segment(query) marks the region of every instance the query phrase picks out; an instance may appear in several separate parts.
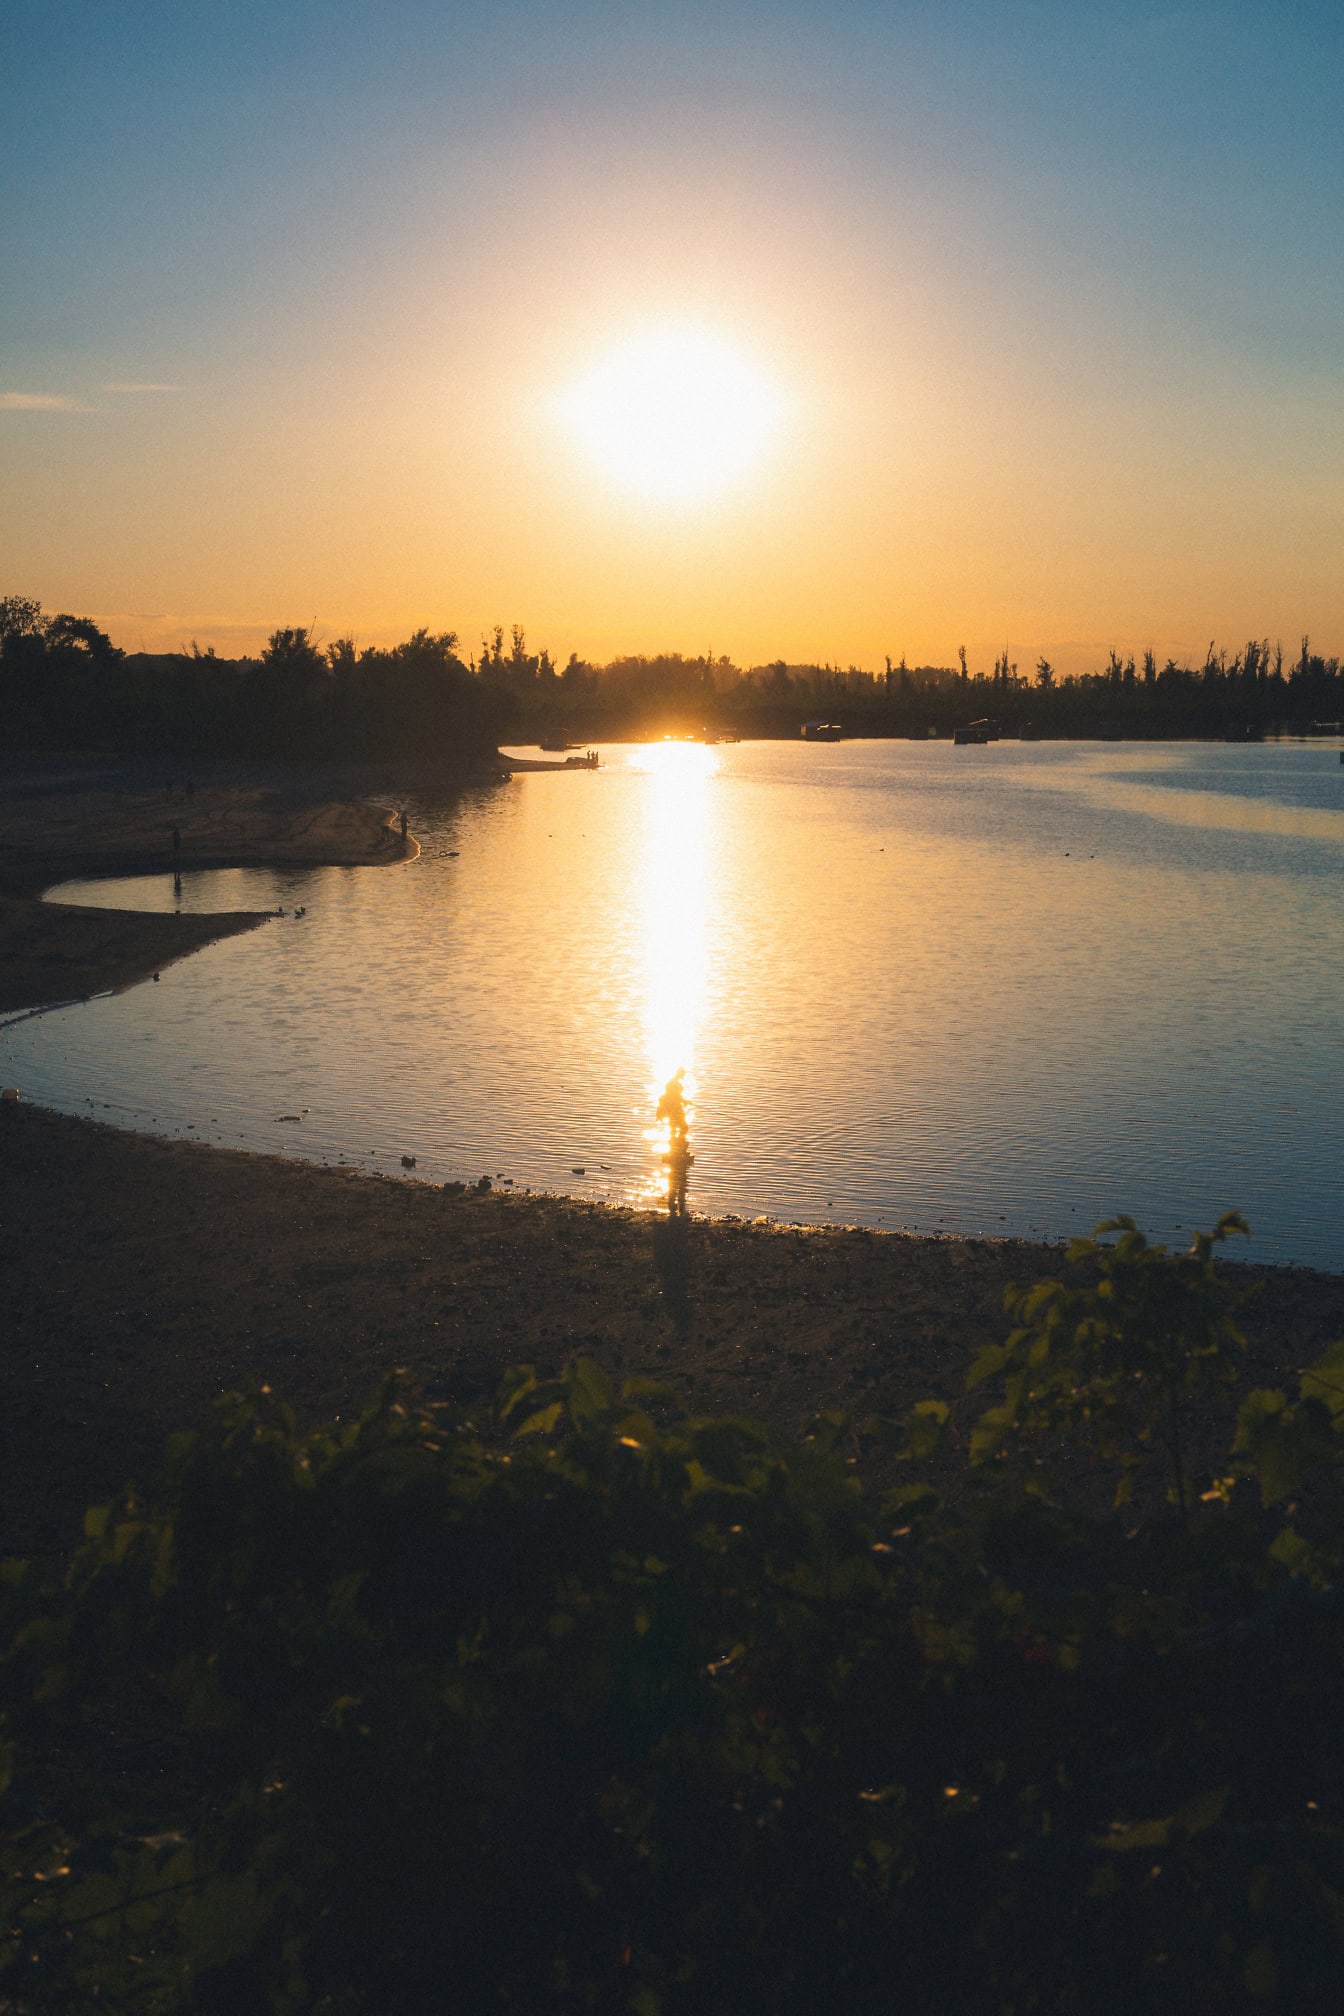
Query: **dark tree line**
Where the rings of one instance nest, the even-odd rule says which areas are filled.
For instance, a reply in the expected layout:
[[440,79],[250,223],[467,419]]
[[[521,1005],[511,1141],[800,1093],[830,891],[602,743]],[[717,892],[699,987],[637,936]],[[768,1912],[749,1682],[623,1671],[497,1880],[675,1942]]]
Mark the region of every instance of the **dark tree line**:
[[598,666],[572,656],[558,669],[548,652],[529,653],[523,631],[515,625],[508,650],[499,628],[470,665],[474,675],[509,707],[510,731],[564,732],[587,739],[700,727],[745,735],[796,735],[805,720],[824,716],[839,721],[851,735],[944,736],[978,719],[991,718],[1006,732],[1058,737],[1109,735],[1143,737],[1243,735],[1300,730],[1344,718],[1344,671],[1339,660],[1314,653],[1306,636],[1293,663],[1266,640],[1253,640],[1232,656],[1211,644],[1201,664],[1158,664],[1151,650],[1138,661],[1111,651],[1107,665],[1093,673],[1063,676],[1043,657],[1027,677],[1005,651],[988,671],[971,669],[963,646],[955,668],[885,661],[883,670],[777,661],[744,669],[725,656],[631,655]]
[[164,654],[124,654],[92,622],[63,616],[46,619],[36,603],[12,597],[0,601],[0,701],[12,742],[307,760],[433,756],[468,762],[495,749],[507,722],[501,698],[461,662],[455,632],[434,635],[423,629],[394,647],[357,649],[349,638],[320,647],[305,627],[277,629],[258,659],[220,660],[212,650]]
[[260,657],[226,660],[196,647],[169,654],[123,653],[87,618],[45,615],[37,603],[15,595],[0,600],[0,703],[11,742],[326,760],[413,755],[468,762],[507,740],[593,740],[687,731],[754,736],[795,736],[808,718],[832,718],[851,736],[942,737],[986,718],[1004,734],[1054,738],[1255,737],[1344,720],[1344,669],[1303,639],[1295,659],[1260,638],[1231,655],[1211,644],[1200,664],[1112,654],[1096,672],[1063,676],[1043,657],[1027,675],[1003,652],[989,671],[969,667],[964,647],[954,667],[886,661],[882,670],[777,661],[744,669],[724,655],[628,655],[601,665],[530,649],[522,627],[498,628],[464,659],[456,632],[419,631],[398,645],[359,647],[347,636],[321,646],[306,627],[277,628]]

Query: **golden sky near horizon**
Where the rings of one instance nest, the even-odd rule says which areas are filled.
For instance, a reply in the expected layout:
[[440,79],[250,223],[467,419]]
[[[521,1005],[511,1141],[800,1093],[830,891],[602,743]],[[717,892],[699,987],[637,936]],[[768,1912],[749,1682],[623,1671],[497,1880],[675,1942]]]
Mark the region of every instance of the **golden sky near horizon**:
[[[407,50],[357,41],[367,10],[341,5],[350,39],[295,49],[319,74],[292,133],[275,118],[282,79],[243,74],[205,86],[139,144],[129,127],[157,50],[129,51],[110,153],[70,122],[65,165],[33,174],[32,289],[0,348],[0,589],[98,618],[124,647],[254,649],[281,623],[374,643],[452,627],[470,651],[493,625],[519,623],[557,658],[713,648],[738,660],[953,663],[960,644],[982,668],[1005,646],[1025,672],[1044,653],[1064,672],[1091,669],[1112,649],[1186,657],[1262,635],[1344,649],[1344,401],[1330,357],[1340,262],[1322,263],[1337,165],[1307,185],[1231,147],[1237,104],[1257,105],[1266,137],[1301,115],[1312,22],[1267,48],[1199,37],[1117,6],[1110,45],[1058,39],[1054,56],[1000,24],[984,56],[937,18],[904,44],[877,13],[841,32],[816,8],[793,8],[794,42],[743,42],[748,10],[675,46],[647,24],[616,54],[577,35],[513,68],[484,113],[464,110],[498,52],[485,14],[462,70],[457,123],[415,96]],[[1122,58],[1135,93],[1127,136],[1096,153],[1096,122]],[[1225,89],[1206,116],[1185,96],[1213,48]],[[178,117],[181,160],[128,159]],[[344,154],[332,105],[353,108]]]

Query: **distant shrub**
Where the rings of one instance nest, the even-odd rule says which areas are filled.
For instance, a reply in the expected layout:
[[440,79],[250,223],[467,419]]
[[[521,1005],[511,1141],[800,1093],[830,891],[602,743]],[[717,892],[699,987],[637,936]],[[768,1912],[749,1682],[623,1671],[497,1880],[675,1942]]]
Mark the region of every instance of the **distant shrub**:
[[[1335,2007],[1344,1921],[1339,1465],[1344,1344],[1286,1393],[1251,1394],[1223,1467],[1203,1477],[1188,1466],[1180,1414],[1239,1357],[1235,1303],[1204,1242],[1172,1257],[1120,1221],[1118,1244],[1077,1243],[1084,1285],[1045,1284],[1014,1299],[1019,1328],[971,1374],[991,1395],[863,1426],[823,1416],[804,1445],[781,1451],[746,1422],[681,1418],[668,1395],[635,1381],[618,1394],[587,1360],[550,1385],[513,1373],[488,1420],[419,1402],[395,1380],[361,1419],[304,1433],[269,1391],[227,1403],[204,1433],[175,1438],[159,1491],[94,1511],[63,1590],[50,1594],[32,1567],[7,1565],[3,1682],[10,1784],[0,2009],[154,2012],[699,2011],[1214,2011],[1277,1995],[1287,2008]],[[1110,1464],[1155,1514],[1130,1525],[1076,1507],[1069,1468]],[[856,1481],[864,1440],[884,1442],[907,1479],[873,1506]],[[929,1481],[965,1450],[971,1463],[955,1507]]]

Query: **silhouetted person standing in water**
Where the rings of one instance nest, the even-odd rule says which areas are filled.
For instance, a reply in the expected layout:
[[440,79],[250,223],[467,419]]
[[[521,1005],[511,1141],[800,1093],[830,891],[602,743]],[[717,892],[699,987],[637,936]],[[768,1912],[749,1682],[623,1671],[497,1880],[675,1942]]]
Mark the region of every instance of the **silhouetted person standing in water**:
[[400,814],[400,829],[402,844],[404,849],[406,845],[408,834],[408,815],[404,808]]
[[689,1131],[684,1092],[684,1069],[679,1069],[667,1083],[658,1104],[656,1119],[668,1121],[669,1130],[669,1147],[666,1159],[669,1173],[668,1205],[670,1217],[684,1217],[686,1213],[689,1170],[692,1158],[689,1147]]
[[678,1070],[667,1082],[658,1104],[656,1118],[660,1120],[668,1120],[670,1139],[673,1144],[686,1138],[688,1130],[684,1093],[684,1068]]

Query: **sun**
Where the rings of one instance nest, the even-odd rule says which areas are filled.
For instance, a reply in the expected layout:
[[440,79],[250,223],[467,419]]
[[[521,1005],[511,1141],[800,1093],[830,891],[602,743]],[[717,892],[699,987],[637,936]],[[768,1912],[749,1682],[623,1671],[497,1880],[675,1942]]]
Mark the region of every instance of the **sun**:
[[627,493],[656,504],[687,505],[709,499],[737,485],[758,465],[778,430],[785,410],[781,393],[750,359],[707,328],[684,326],[647,330],[630,337],[602,357],[559,397],[558,415],[565,428],[599,470]]

